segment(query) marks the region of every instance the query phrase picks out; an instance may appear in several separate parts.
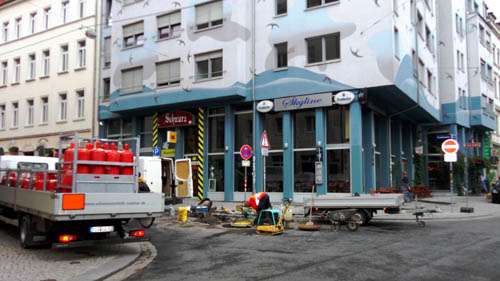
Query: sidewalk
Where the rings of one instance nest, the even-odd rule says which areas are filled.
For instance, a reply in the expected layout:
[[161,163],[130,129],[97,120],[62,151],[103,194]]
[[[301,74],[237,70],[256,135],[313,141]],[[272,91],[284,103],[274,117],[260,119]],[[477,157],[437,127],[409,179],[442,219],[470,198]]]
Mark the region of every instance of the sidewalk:
[[[374,216],[374,220],[415,220],[415,216],[411,214],[417,210],[421,210],[425,212],[423,220],[463,220],[483,218],[496,217],[500,217],[500,204],[493,204],[486,200],[484,196],[471,196],[467,197],[459,196],[452,196],[440,194],[441,195],[431,198],[422,199],[422,201],[415,201],[408,203],[403,206],[400,214],[387,214],[379,212]],[[470,207],[474,208],[474,213],[460,213],[460,207]]]
[[[484,196],[471,196],[467,197],[459,196],[451,196],[448,194],[439,194],[438,196],[408,203],[403,204],[400,214],[386,214],[380,211],[375,214],[373,220],[384,220],[388,221],[409,220],[414,221],[416,217],[412,214],[417,210],[424,211],[424,215],[423,220],[464,220],[494,217],[500,217],[500,204],[493,204],[486,200]],[[212,205],[218,208],[224,207],[233,212],[237,205],[241,205],[241,202],[226,202],[214,201]],[[304,208],[303,204],[292,204],[293,208],[293,214],[300,215],[304,214]],[[174,210],[179,206],[189,206],[196,205],[198,201],[189,199],[185,199],[183,204],[175,205]],[[474,213],[460,213],[460,207],[470,207],[474,208]],[[280,203],[278,202],[273,202],[273,206],[279,207]]]

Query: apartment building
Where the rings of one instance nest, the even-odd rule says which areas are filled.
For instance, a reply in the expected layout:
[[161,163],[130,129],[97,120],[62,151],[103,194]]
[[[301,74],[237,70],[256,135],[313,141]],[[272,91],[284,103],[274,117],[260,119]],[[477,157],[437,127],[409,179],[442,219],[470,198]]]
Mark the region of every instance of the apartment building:
[[53,155],[53,149],[58,148],[59,134],[77,132],[86,137],[91,137],[96,131],[94,88],[95,41],[92,34],[96,27],[96,2],[92,0],[43,0],[33,1],[16,0],[12,1],[4,1],[0,6],[0,146],[6,151],[11,147],[18,147],[21,152],[27,155]]
[[[188,157],[192,159],[196,190],[213,199],[242,200],[245,189],[243,164],[238,150],[245,143],[254,147],[253,164],[247,169],[248,189],[265,190],[274,198],[292,198],[299,201],[310,194],[313,185],[319,194],[369,192],[372,188],[396,185],[404,172],[414,176],[413,152],[425,143],[425,124],[440,122],[441,117],[436,34],[437,20],[435,1],[375,1],[303,0],[248,1],[244,0],[187,1],[132,0],[113,3],[109,13],[103,12],[103,22],[112,22],[111,27],[103,27],[101,33],[111,32],[101,49],[110,48],[110,63],[100,66],[106,69],[101,76],[101,102],[99,108],[100,134],[112,138],[141,135],[141,153],[148,156],[161,150],[162,156],[178,159]],[[268,157],[263,159],[260,137],[264,129],[268,134],[271,146]],[[177,133],[176,145],[169,143],[167,137],[169,130]],[[322,172],[320,177],[314,178],[316,169]],[[266,109],[265,105],[273,104],[272,110]]]

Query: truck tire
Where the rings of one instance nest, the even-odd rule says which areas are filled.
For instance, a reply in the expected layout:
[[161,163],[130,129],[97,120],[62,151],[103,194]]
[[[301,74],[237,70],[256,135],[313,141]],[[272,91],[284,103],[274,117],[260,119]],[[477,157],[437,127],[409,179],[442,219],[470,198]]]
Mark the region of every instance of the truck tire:
[[19,238],[21,246],[25,249],[28,249],[33,247],[34,246],[34,242],[33,241],[34,235],[31,218],[29,215],[21,215],[19,219]]

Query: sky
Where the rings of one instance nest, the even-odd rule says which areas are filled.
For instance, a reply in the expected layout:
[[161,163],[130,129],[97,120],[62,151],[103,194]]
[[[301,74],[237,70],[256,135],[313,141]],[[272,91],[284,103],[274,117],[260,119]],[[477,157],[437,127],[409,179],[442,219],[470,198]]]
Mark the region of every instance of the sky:
[[494,13],[499,21],[500,19],[500,0],[485,0],[489,8],[489,11]]

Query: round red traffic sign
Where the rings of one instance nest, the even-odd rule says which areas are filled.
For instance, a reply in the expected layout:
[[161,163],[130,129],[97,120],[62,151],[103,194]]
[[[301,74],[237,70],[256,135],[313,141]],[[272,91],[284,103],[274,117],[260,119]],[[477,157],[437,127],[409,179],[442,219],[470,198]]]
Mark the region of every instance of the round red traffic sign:
[[452,154],[458,152],[459,148],[459,145],[457,141],[453,139],[448,139],[444,141],[441,146],[442,151],[446,154]]
[[252,147],[246,144],[240,148],[240,155],[243,160],[249,160],[252,156]]

